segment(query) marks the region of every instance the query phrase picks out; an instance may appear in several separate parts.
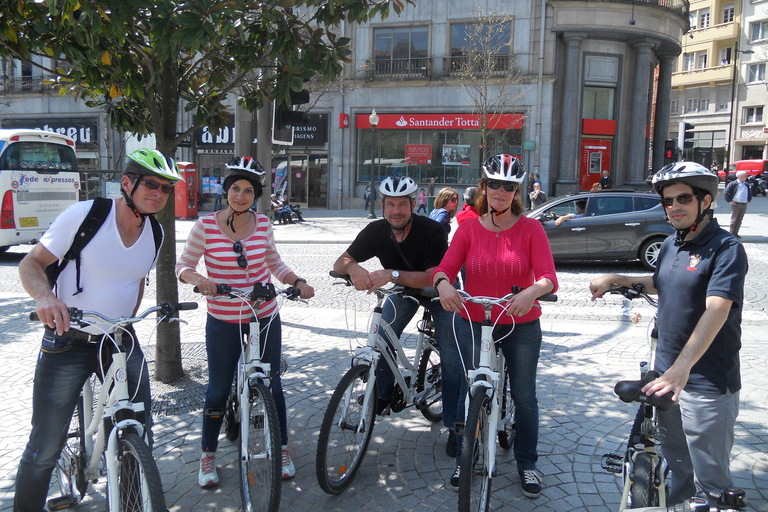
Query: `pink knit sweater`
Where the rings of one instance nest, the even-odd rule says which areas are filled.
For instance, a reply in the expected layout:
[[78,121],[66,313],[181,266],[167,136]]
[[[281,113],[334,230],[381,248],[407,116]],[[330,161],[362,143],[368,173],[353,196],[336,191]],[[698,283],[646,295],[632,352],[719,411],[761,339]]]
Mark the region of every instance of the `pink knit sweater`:
[[[512,286],[528,287],[542,278],[549,278],[555,286],[552,292],[557,291],[558,283],[553,260],[547,237],[539,221],[523,216],[509,229],[498,233],[488,231],[476,218],[465,221],[458,228],[442,261],[433,274],[441,271],[447,274],[452,283],[462,266],[466,265],[466,291],[473,296],[501,297],[511,292]],[[498,320],[499,324],[521,323],[535,320],[541,316],[541,308],[534,307],[526,315],[513,319],[503,314]],[[481,305],[466,303],[470,320],[481,323],[484,318],[484,311]],[[494,307],[492,317],[495,322],[502,311],[500,307]],[[466,312],[462,310],[460,316],[467,318]]]

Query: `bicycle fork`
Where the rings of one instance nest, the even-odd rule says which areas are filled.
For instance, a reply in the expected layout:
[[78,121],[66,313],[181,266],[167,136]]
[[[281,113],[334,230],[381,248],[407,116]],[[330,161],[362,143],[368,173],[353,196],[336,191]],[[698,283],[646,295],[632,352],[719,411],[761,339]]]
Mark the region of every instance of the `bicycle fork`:
[[[249,404],[253,399],[251,392],[251,382],[260,381],[271,391],[271,363],[261,362],[260,333],[260,323],[256,322],[250,322],[249,334],[241,357],[237,388],[239,404],[240,426],[241,433],[240,438],[242,448],[241,453],[245,456],[254,459],[267,458],[272,451],[270,435],[265,436],[265,449],[263,453],[255,454],[249,454],[248,446],[251,429],[257,427],[255,423],[251,424],[250,414],[246,414],[247,410],[245,404]],[[268,421],[266,417],[262,417],[261,428],[266,428],[264,422]],[[250,357],[254,350],[257,357]],[[269,428],[277,428],[277,425],[269,425]]]

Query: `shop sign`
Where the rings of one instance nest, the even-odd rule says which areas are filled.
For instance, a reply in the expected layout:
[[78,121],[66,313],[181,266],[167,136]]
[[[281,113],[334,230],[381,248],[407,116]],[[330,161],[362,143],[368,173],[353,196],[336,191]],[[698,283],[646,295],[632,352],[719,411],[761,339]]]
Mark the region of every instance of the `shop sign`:
[[69,137],[75,140],[77,150],[89,149],[90,150],[99,150],[98,135],[98,122],[97,118],[82,118],[80,119],[62,118],[60,119],[51,119],[44,121],[36,119],[3,119],[1,122],[3,128],[16,129],[30,129],[46,131],[61,134]]
[[431,145],[413,144],[405,144],[405,164],[422,165],[431,164],[432,147]]
[[235,120],[233,115],[226,115],[227,120],[226,125],[217,131],[207,126],[194,130],[194,138],[197,149],[210,152],[213,150],[227,150],[234,151],[235,137]]
[[294,132],[293,147],[301,146],[324,147],[328,142],[327,130],[328,116],[325,114],[309,114],[308,119],[308,124],[305,126],[294,126]]
[[[383,129],[396,130],[400,129],[413,130],[480,130],[480,119],[477,113],[453,113],[451,114],[379,114],[379,123],[376,128]],[[487,129],[522,129],[524,122],[524,114],[487,115]],[[356,125],[358,129],[371,129],[369,113],[356,115]]]

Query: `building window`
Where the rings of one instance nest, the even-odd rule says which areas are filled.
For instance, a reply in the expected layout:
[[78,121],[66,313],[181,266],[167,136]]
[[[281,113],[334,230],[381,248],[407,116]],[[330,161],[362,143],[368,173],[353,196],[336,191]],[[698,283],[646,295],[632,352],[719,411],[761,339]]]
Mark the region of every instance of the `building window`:
[[686,53],[688,54],[684,54],[683,63],[683,71],[690,71],[694,69],[695,56],[694,54],[690,54]]
[[374,34],[374,75],[392,75],[409,77],[413,75],[428,76],[428,44],[429,38],[427,26],[418,27],[376,28]]
[[502,76],[506,76],[512,69],[512,22],[507,20],[491,20],[485,23],[455,24],[451,25],[450,56],[448,65],[443,67],[451,74],[466,72]]
[[697,14],[695,11],[689,13],[689,18],[690,30],[695,30],[697,27]]
[[672,100],[670,104],[670,113],[673,114],[678,114],[679,104],[678,100]]
[[709,109],[710,100],[708,99],[701,99],[699,103],[699,112],[707,112]]
[[760,64],[750,64],[748,67],[748,83],[765,81],[765,76],[766,66],[765,62]]
[[761,106],[759,107],[745,107],[744,109],[743,124],[758,123],[763,123],[763,107]]
[[734,16],[734,4],[730,4],[723,7],[722,16],[722,23],[728,23],[733,22]]
[[763,21],[755,22],[750,24],[750,42],[762,40],[768,38],[768,20],[761,20]]
[[603,87],[591,87],[585,86],[583,93],[583,111],[582,118],[587,119],[614,120],[614,105],[615,89]]
[[698,69],[705,69],[707,66],[707,51],[697,52],[696,57],[697,62],[696,67]]
[[698,99],[696,98],[691,98],[687,100],[686,105],[686,113],[696,112],[698,109]]
[[700,21],[699,25],[701,28],[705,28],[710,26],[710,12],[709,8],[706,8],[699,11],[699,21]]
[[722,65],[729,65],[731,62],[732,47],[727,47],[729,48],[725,48],[721,49],[719,53],[721,66]]

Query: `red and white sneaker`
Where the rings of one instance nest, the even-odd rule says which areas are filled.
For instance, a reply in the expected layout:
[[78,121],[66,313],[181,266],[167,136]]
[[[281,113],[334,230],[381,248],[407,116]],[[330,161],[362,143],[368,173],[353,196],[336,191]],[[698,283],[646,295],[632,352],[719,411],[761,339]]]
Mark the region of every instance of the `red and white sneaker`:
[[199,486],[202,488],[209,488],[217,486],[220,483],[215,464],[215,452],[210,452],[206,450],[201,456],[199,473],[198,476]]
[[296,473],[294,464],[291,458],[287,445],[283,445],[282,448],[282,479],[287,480],[292,479]]

